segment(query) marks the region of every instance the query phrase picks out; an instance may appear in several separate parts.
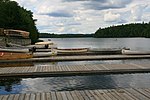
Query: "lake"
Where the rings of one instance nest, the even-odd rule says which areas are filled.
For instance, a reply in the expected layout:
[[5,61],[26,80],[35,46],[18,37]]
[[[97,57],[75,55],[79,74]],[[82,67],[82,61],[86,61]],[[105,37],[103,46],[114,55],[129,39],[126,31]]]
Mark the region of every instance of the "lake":
[[[14,78],[0,79],[0,94],[7,94],[26,93],[42,92],[57,91],[65,91],[76,90],[80,90],[91,89],[89,90],[96,89],[102,89],[123,88],[150,88],[150,73],[138,73],[136,74],[125,74],[105,75],[97,75],[79,76],[51,77],[47,77],[27,78]],[[75,48],[79,47],[98,48],[121,48],[126,47],[131,49],[132,50],[150,50],[150,39],[146,38],[51,38],[51,40],[55,43],[56,43],[58,48]],[[34,66],[49,65],[62,65],[83,64],[111,64],[116,63],[120,64],[129,63],[149,63],[150,59],[135,59],[131,60],[105,60],[85,61],[76,61],[56,62],[55,62],[34,63]],[[47,38],[41,38],[46,41],[49,39]]]

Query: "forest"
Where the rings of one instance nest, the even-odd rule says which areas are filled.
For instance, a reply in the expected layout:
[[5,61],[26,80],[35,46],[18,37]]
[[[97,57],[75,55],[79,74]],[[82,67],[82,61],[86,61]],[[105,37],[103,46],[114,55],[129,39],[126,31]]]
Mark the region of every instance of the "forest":
[[134,23],[123,25],[113,26],[105,28],[100,28],[95,32],[94,37],[99,38],[106,38],[121,37],[143,37],[150,38],[150,22],[148,23],[144,23],[145,22],[141,23]]
[[93,34],[57,34],[51,33],[53,34],[47,33],[40,33],[39,36],[41,38],[80,38],[85,37],[83,38],[88,37],[93,37]]
[[30,36],[32,43],[34,43],[38,40],[39,36],[38,30],[37,29],[35,25],[35,21],[37,20],[33,19],[33,14],[30,10],[26,10],[26,9],[20,6],[19,5],[17,2],[8,0],[0,0],[0,28],[9,29],[13,29],[22,30],[30,32]]

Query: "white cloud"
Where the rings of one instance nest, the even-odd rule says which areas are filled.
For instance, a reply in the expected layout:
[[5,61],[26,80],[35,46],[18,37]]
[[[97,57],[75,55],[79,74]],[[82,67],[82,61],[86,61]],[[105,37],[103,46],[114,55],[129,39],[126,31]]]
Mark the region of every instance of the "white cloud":
[[133,7],[132,6],[131,13],[131,20],[134,21],[141,21],[142,19],[143,14],[143,10],[148,6],[144,4],[145,5],[137,5]]
[[[32,11],[34,15],[34,18],[38,20],[37,21],[36,24],[39,31],[40,32],[61,33],[92,33],[96,31],[99,27],[106,27],[118,24],[122,24],[127,23],[125,22],[131,23],[132,21],[137,22],[140,20],[149,22],[150,20],[150,5],[149,0],[14,0],[12,1],[17,1],[20,5],[27,9]],[[145,6],[147,5],[148,7]]]
[[58,32],[62,32],[66,29],[63,27],[62,27],[58,29]]
[[107,12],[104,16],[104,21],[109,22],[113,22],[121,19],[119,18],[121,17],[120,14],[116,14],[111,12]]

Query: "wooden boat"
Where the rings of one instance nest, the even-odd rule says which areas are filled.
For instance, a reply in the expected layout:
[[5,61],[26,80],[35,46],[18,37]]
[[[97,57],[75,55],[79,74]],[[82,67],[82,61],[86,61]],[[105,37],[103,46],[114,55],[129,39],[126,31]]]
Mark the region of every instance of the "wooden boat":
[[54,50],[58,53],[65,53],[69,54],[80,53],[86,53],[88,50],[88,48],[73,48],[65,49],[55,48]]
[[89,48],[89,52],[91,52],[103,54],[121,54],[121,50],[123,49],[119,48]]
[[123,48],[122,53],[122,54],[127,55],[150,55],[150,51],[146,51],[142,50],[144,51],[132,50],[124,50]]
[[34,57],[33,56],[31,53],[22,53],[10,52],[6,51],[8,52],[4,51],[0,51],[0,60],[11,60],[22,59],[26,59]]
[[0,63],[0,67],[34,67],[34,64],[32,62],[24,63],[16,63],[18,62],[12,63],[13,62],[9,63]]

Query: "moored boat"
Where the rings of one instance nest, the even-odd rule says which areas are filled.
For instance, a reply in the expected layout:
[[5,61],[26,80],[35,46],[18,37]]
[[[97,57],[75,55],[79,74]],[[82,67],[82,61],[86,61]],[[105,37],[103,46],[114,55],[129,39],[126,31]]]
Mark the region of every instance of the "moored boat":
[[7,52],[20,53],[26,53],[30,52],[30,49],[17,48],[0,48],[0,52]]
[[25,47],[28,47],[33,48],[34,47],[36,49],[45,49],[58,48],[55,46],[57,45],[52,42],[53,41],[48,41],[46,42],[38,42],[33,45],[29,45]]
[[122,53],[122,54],[127,55],[150,55],[150,51],[146,51],[142,50],[144,51],[136,50],[124,50],[123,48]]
[[57,53],[51,52],[35,52],[34,54],[33,52],[33,57],[37,57],[35,58],[40,57],[48,57],[52,56],[57,55]]
[[55,48],[54,50],[58,53],[66,53],[70,54],[79,53],[86,53],[88,50],[88,48],[66,48],[68,49]]
[[0,60],[11,60],[22,59],[26,59],[31,58],[34,56],[30,53],[24,53],[12,52],[0,51]]
[[120,48],[89,48],[89,50],[87,51],[91,52],[103,54],[120,54],[122,49]]

